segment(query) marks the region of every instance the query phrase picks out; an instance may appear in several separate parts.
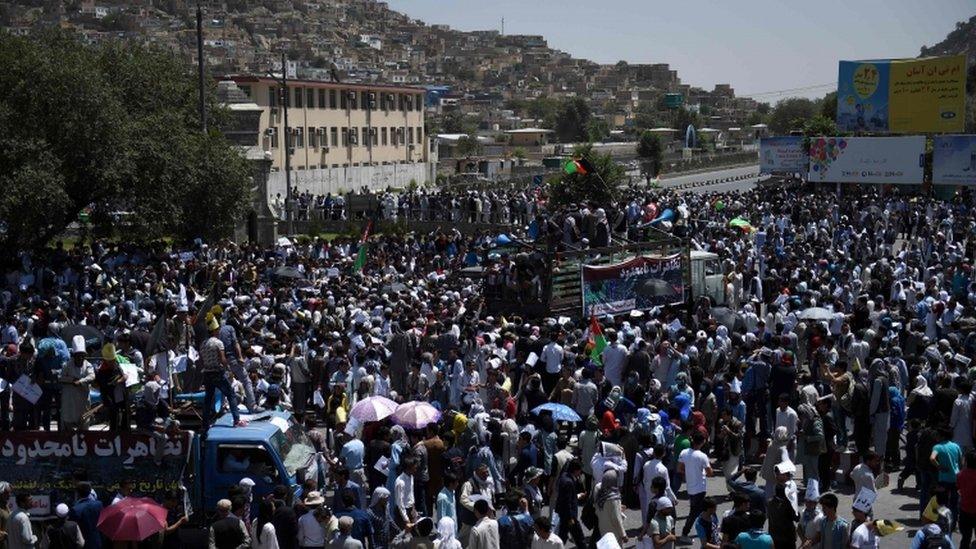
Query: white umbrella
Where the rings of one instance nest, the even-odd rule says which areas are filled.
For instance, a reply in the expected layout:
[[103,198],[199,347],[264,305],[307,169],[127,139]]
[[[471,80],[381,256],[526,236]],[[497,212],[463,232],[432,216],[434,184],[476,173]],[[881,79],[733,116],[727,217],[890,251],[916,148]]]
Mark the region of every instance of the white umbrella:
[[371,396],[356,403],[352,408],[350,412],[350,416],[363,422],[379,421],[393,414],[398,407],[397,403],[383,396]]
[[411,401],[400,405],[393,414],[393,421],[399,425],[411,429],[420,429],[439,420],[441,416],[441,412],[427,402]]
[[801,312],[798,318],[802,320],[829,321],[833,319],[834,313],[825,308],[819,307],[811,307]]

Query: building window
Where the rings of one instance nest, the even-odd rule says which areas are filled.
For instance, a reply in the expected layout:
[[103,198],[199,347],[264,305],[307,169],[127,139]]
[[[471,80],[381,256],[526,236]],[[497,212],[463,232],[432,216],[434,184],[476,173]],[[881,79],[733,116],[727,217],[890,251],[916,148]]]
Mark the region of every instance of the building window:
[[340,90],[340,108],[343,109],[347,109],[348,107],[348,101],[347,94],[345,90]]
[[405,104],[404,95],[402,94],[397,94],[398,99],[398,103],[397,110],[402,111],[406,110],[405,109]]
[[420,94],[416,94],[414,100],[414,107],[416,111],[421,111],[422,109],[422,102],[423,104],[422,95]]
[[362,140],[361,138],[360,144],[367,147],[371,145],[369,134],[369,129],[366,127],[361,127],[361,134]]
[[294,104],[295,108],[303,108],[303,93],[304,93],[302,88],[294,88]]
[[279,89],[271,85],[268,89],[268,103],[270,107],[275,108],[278,106],[278,99]]
[[295,148],[304,148],[304,128],[295,128]]
[[360,106],[362,110],[369,110],[369,99],[367,90],[360,93]]
[[306,104],[307,108],[315,108],[315,90],[312,88],[306,88]]
[[349,135],[348,128],[343,127],[342,129],[341,127],[341,142],[344,147],[349,145]]
[[331,146],[335,147],[338,146],[338,128],[336,127],[331,127],[330,132],[330,136]]
[[404,129],[407,136],[407,142],[412,145],[414,142],[414,136],[413,129],[408,127]]
[[371,141],[373,146],[377,146],[378,144],[378,133],[376,128],[370,128],[369,132],[370,132]]
[[337,109],[337,98],[336,96],[337,92],[335,89],[331,89],[328,91],[329,101],[328,108],[333,109]]
[[267,132],[270,137],[270,148],[278,148],[278,133],[276,128],[269,128]]
[[350,110],[357,110],[357,93],[354,91],[347,91],[346,94],[348,97],[348,106]]
[[387,146],[388,144],[387,129],[388,128],[385,127],[381,128],[381,143],[383,146]]
[[312,149],[317,148],[317,145],[315,129],[314,127],[308,127],[307,131],[308,139],[308,147]]
[[418,144],[422,143],[422,128],[417,126],[416,131],[416,141]]
[[326,89],[318,89],[318,108],[323,109],[327,108],[326,95]]

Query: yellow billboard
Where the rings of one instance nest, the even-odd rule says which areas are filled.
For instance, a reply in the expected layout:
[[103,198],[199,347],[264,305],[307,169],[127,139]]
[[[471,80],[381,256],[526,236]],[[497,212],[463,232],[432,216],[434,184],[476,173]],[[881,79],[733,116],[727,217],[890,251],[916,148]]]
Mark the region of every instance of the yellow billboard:
[[846,131],[905,133],[947,133],[964,131],[965,119],[965,91],[967,68],[966,55],[898,60],[840,61],[837,122],[839,129]]

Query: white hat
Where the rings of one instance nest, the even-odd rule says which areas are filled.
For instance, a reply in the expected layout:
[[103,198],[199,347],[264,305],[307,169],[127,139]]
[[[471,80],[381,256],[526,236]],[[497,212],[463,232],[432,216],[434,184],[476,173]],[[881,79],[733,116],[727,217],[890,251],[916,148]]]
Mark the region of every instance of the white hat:
[[57,505],[55,510],[58,517],[61,518],[66,518],[69,513],[69,507],[65,503],[61,503]]
[[776,474],[796,474],[796,466],[790,461],[783,461],[774,467]]
[[84,336],[80,335],[75,335],[72,339],[72,353],[86,354],[86,342]]
[[660,497],[655,500],[655,510],[669,509],[674,507],[674,506],[670,499],[666,497]]
[[247,477],[244,478],[243,478],[239,481],[239,485],[243,487],[251,487],[255,486],[255,482],[251,479]]

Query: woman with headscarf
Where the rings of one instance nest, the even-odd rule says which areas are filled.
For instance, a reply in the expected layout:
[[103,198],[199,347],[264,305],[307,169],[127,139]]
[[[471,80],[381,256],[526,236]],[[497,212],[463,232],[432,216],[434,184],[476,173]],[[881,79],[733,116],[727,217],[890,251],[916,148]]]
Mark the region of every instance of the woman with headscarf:
[[594,506],[598,521],[598,530],[601,536],[611,532],[622,547],[628,540],[623,523],[621,497],[617,471],[609,468],[603,476],[602,481],[596,485],[594,492]]
[[611,470],[616,470],[618,474],[618,488],[621,484],[628,469],[628,464],[622,447],[616,444],[609,442],[602,442],[598,447],[598,451],[591,459],[591,467],[593,471],[593,479],[594,485],[601,482],[606,471]]
[[924,375],[920,374],[916,378],[916,385],[909,394],[907,400],[907,419],[927,419],[932,410],[932,403],[934,395],[933,391],[928,385],[928,381]]
[[456,525],[454,520],[449,517],[442,517],[437,524],[437,530],[440,538],[434,542],[435,549],[461,549],[461,544],[456,538]]
[[884,458],[887,451],[887,442],[890,419],[890,402],[888,389],[889,383],[887,364],[881,359],[875,359],[871,362],[870,371],[871,381],[870,406],[870,416],[874,451]]
[[600,445],[599,421],[596,416],[592,415],[587,418],[583,429],[578,438],[578,442],[581,454],[581,459],[583,471],[588,477],[592,477],[593,473],[591,465],[591,460],[596,453],[599,443]]
[[400,466],[404,453],[409,451],[411,447],[405,431],[402,426],[396,425],[391,430],[391,438],[390,459],[388,465],[388,472],[386,484],[386,489],[392,494],[397,476],[400,474]]
[[387,506],[389,501],[390,493],[386,488],[380,486],[375,488],[371,497],[367,514],[373,532],[372,549],[384,549],[389,546],[389,542],[395,537],[398,532],[397,526],[389,518],[387,511]]
[[789,457],[788,446],[790,439],[789,432],[785,426],[779,426],[775,430],[766,452],[761,468],[760,473],[765,482],[765,490],[767,498],[771,498],[775,493],[776,479],[775,466],[783,462],[792,462]]

